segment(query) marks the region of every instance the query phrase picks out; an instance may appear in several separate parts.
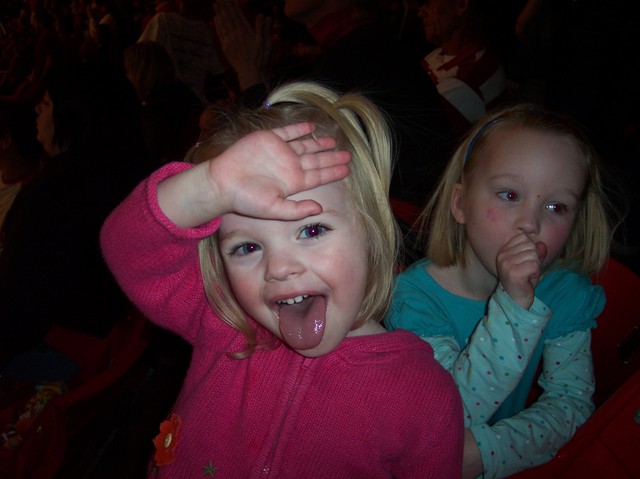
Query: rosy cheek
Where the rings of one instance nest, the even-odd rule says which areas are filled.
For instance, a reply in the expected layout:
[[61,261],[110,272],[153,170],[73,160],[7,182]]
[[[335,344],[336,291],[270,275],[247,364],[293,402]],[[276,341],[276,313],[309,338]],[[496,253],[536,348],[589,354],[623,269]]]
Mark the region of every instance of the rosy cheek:
[[497,217],[495,211],[492,209],[488,209],[486,212],[486,219],[491,222],[495,222]]

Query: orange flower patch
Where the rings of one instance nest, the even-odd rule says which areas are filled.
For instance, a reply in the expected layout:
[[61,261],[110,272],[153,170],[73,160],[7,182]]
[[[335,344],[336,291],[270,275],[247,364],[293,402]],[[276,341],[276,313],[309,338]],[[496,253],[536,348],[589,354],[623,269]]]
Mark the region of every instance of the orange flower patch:
[[176,455],[176,449],[178,445],[180,437],[181,421],[180,417],[173,413],[170,418],[161,423],[160,428],[160,432],[153,440],[156,450],[154,457],[155,463],[158,466],[164,466],[170,464],[175,461]]

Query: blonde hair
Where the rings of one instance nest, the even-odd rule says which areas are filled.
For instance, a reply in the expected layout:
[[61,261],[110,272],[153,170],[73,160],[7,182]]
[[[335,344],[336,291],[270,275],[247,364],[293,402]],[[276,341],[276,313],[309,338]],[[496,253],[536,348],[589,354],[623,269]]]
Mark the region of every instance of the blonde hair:
[[[385,316],[390,303],[394,280],[393,275],[399,242],[398,230],[390,208],[388,196],[392,167],[391,140],[386,118],[380,110],[364,97],[356,94],[339,95],[326,87],[310,82],[296,82],[281,86],[271,93],[261,109],[230,112],[218,106],[209,106],[208,121],[200,140],[187,154],[187,161],[198,163],[219,154],[240,138],[253,131],[273,128],[304,121],[310,121],[316,124],[315,136],[330,136],[337,140],[336,149],[349,151],[352,156],[349,176],[343,180],[349,200],[361,222],[369,246],[367,282],[363,304],[356,325],[370,319],[379,321]],[[269,340],[258,340],[255,332],[249,324],[245,313],[235,299],[230,287],[219,252],[216,233],[200,242],[199,249],[201,266],[206,292],[211,306],[220,317],[247,337],[247,347],[240,357],[247,356],[257,348],[271,347]]]
[[600,160],[593,146],[580,125],[569,117],[541,109],[538,105],[522,104],[505,108],[477,123],[466,135],[453,155],[428,203],[421,214],[420,225],[421,239],[425,245],[424,254],[439,266],[449,266],[465,262],[464,249],[466,242],[465,227],[455,221],[450,210],[450,203],[454,186],[461,183],[464,187],[465,177],[479,164],[478,153],[486,143],[499,132],[511,128],[522,128],[570,138],[583,157],[587,167],[587,178],[573,229],[563,249],[555,261],[553,267],[568,267],[588,274],[598,272],[607,258],[614,228],[609,219],[609,213],[612,209],[604,192]]

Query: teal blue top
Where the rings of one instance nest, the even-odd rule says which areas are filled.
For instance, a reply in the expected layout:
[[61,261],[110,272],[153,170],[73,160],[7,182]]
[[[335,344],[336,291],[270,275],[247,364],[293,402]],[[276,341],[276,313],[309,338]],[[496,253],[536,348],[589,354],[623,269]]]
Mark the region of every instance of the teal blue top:
[[[471,427],[482,454],[486,477],[505,477],[518,471],[548,461],[593,411],[592,397],[594,385],[590,347],[590,331],[605,305],[604,292],[600,286],[592,285],[588,276],[568,270],[558,270],[544,275],[536,289],[536,297],[531,308],[526,311],[512,301],[500,285],[489,301],[476,301],[457,296],[443,289],[425,270],[428,260],[421,260],[398,276],[392,307],[384,325],[390,330],[399,329],[410,330],[431,344],[437,360],[454,376],[464,402],[467,427]],[[525,411],[526,401],[542,359],[542,371],[538,380],[544,391],[536,403]]]

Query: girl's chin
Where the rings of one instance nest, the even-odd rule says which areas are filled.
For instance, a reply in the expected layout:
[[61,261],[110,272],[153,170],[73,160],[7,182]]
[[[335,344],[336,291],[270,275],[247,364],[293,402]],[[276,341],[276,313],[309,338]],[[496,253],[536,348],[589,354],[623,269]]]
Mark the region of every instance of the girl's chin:
[[297,349],[290,346],[289,347],[302,356],[309,358],[314,358],[323,356],[330,353],[337,348],[338,344],[332,347],[325,343],[321,342],[321,343],[311,348],[303,349]]

